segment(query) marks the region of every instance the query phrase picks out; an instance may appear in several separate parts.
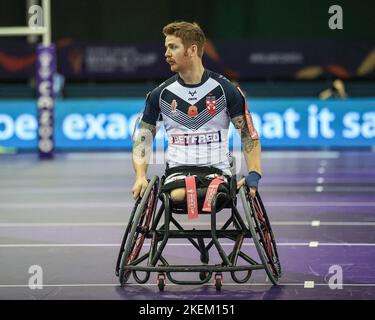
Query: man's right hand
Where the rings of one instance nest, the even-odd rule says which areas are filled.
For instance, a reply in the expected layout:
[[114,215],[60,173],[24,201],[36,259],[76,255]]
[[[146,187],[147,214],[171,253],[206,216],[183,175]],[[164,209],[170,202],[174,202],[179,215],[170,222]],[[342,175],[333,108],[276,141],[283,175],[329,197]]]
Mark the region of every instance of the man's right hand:
[[148,183],[147,179],[144,177],[142,178],[137,178],[133,186],[132,191],[133,197],[135,201],[138,197],[139,196],[142,198],[145,191],[147,187]]

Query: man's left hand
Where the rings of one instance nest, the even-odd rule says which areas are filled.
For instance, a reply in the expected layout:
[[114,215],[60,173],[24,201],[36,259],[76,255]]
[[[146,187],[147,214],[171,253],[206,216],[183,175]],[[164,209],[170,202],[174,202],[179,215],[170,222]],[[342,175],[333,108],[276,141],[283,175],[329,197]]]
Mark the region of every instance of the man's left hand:
[[[247,185],[246,184],[245,178],[242,178],[237,184],[237,189],[241,188],[243,185]],[[254,198],[256,194],[256,188],[249,188],[249,193],[252,198]]]

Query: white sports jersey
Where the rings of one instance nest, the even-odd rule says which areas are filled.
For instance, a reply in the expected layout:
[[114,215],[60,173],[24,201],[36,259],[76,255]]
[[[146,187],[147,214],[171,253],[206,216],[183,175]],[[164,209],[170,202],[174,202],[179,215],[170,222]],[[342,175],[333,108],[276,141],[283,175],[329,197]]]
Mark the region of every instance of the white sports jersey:
[[185,165],[213,166],[226,171],[230,166],[227,156],[228,150],[228,136],[230,119],[245,113],[244,99],[236,88],[225,77],[205,69],[200,83],[196,85],[187,85],[177,74],[163,83],[148,95],[142,120],[154,126],[161,115],[168,137],[168,147],[167,160],[170,167]]

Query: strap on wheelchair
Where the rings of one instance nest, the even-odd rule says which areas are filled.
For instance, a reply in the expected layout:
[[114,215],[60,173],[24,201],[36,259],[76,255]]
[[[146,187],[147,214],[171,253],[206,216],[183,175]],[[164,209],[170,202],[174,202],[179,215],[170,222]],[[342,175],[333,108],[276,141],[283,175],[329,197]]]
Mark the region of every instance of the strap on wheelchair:
[[207,189],[207,191],[203,207],[202,211],[211,212],[211,204],[213,199],[217,192],[219,185],[224,182],[224,180],[219,178],[214,178],[216,179],[213,179]]
[[198,218],[198,207],[197,194],[195,178],[194,176],[188,176],[185,178],[186,190],[186,198],[187,202],[188,218],[189,220],[192,219]]
[[[195,166],[179,166],[171,168],[167,165],[162,185],[159,191],[162,192],[167,192],[174,189],[183,187],[186,188],[186,199],[188,219],[193,219],[198,218],[199,206],[203,204],[198,204],[198,195],[197,186],[200,188],[206,188],[206,190],[202,211],[211,212],[211,203],[221,184],[227,181],[225,177],[230,178],[222,173],[224,172],[216,167],[208,166],[199,167]],[[204,177],[213,175],[212,180]],[[172,179],[167,178],[172,176]],[[167,184],[163,182],[168,181]]]

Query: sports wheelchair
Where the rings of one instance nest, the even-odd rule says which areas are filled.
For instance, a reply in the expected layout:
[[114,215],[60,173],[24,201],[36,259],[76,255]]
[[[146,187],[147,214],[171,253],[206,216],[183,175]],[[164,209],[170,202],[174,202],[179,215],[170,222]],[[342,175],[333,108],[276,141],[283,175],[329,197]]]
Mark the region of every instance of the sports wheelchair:
[[[214,283],[216,290],[220,291],[223,283],[223,273],[230,272],[232,279],[237,283],[246,283],[250,279],[253,270],[264,269],[272,283],[276,286],[281,275],[281,266],[275,240],[267,214],[258,190],[254,199],[250,197],[248,188],[244,186],[237,190],[236,175],[227,177],[226,188],[220,188],[212,199],[210,216],[211,226],[209,230],[184,229],[178,221],[174,218],[174,214],[186,214],[187,210],[186,200],[182,202],[173,201],[169,192],[163,191],[161,187],[166,179],[166,174],[160,180],[157,175],[148,181],[148,185],[142,198],[137,199],[130,216],[121,245],[117,260],[115,273],[121,285],[125,285],[132,273],[136,283],[143,284],[149,281],[151,273],[157,273],[157,284],[160,291],[164,290],[167,277],[170,282],[177,284],[200,285],[209,282],[214,272]],[[202,264],[190,265],[171,265],[163,255],[163,251],[169,239],[187,239],[197,249]],[[252,239],[260,259],[260,263],[253,259],[242,250],[242,246],[245,239]],[[225,208],[230,209],[230,216],[220,229],[217,229],[217,213]],[[171,274],[183,272],[197,273],[197,280],[178,280]],[[209,264],[209,251],[214,245],[222,261],[220,264]],[[226,238],[234,241],[233,248],[228,255],[220,243],[218,238]],[[244,207],[242,217],[237,207],[237,197],[238,193]],[[202,210],[202,204],[198,192],[199,214],[208,214]],[[145,244],[145,239],[150,239],[149,250]],[[243,259],[245,265],[237,263],[239,257]],[[156,211],[159,198],[161,202],[160,208]],[[207,245],[203,240],[208,238],[210,240]],[[146,253],[140,255],[143,247]],[[171,230],[171,225],[178,229]],[[241,277],[237,276],[241,271]]]

